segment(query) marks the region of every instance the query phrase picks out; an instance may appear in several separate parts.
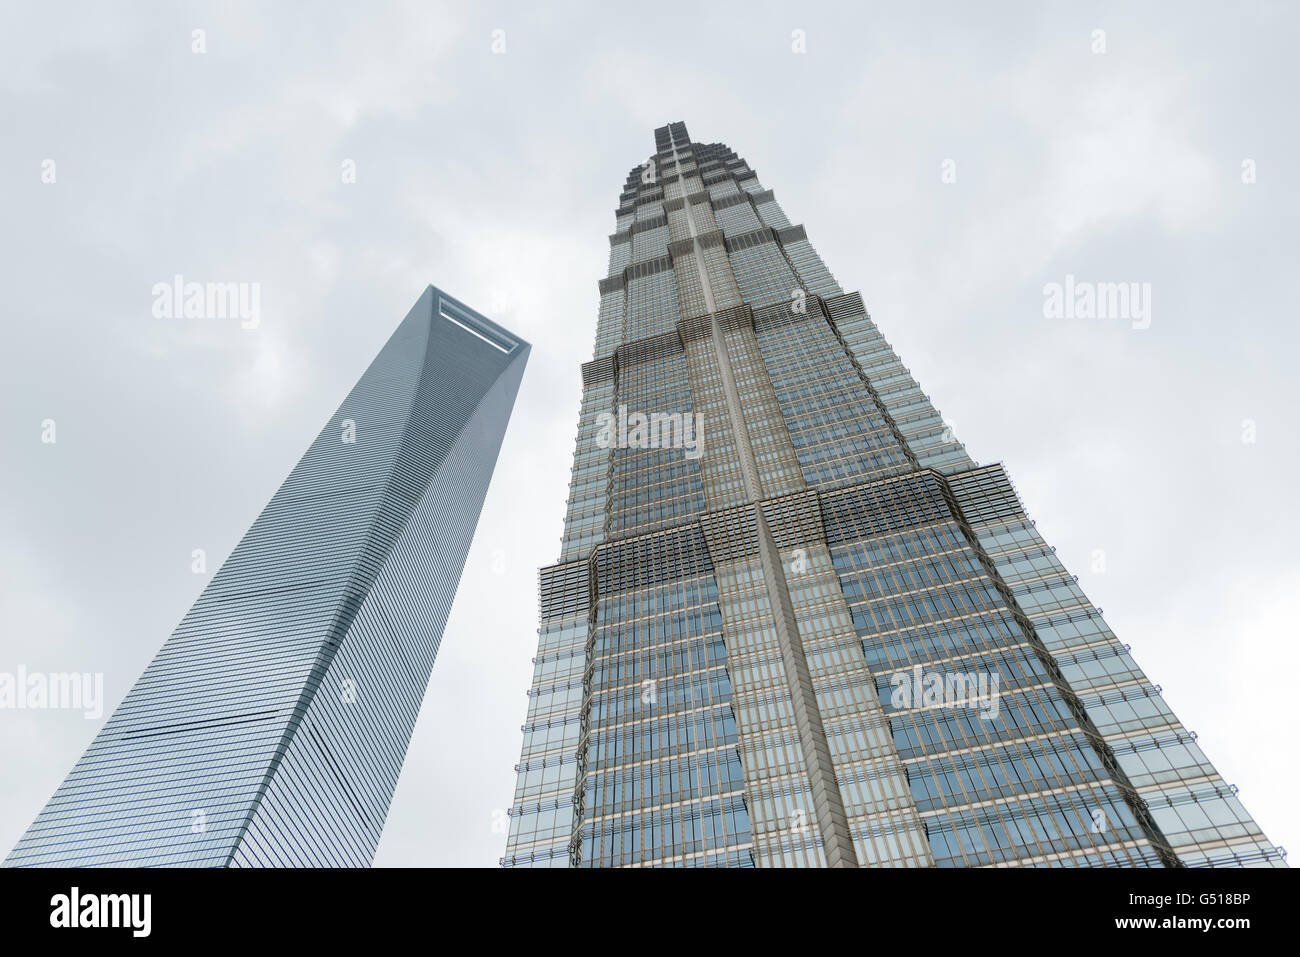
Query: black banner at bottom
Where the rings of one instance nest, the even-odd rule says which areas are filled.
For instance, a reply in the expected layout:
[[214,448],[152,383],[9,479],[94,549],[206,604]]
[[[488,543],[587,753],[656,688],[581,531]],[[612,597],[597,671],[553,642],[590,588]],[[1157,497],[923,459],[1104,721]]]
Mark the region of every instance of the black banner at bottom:
[[[1230,945],[1262,933],[1269,940],[1292,929],[1288,913],[1296,883],[1288,870],[872,870],[825,872],[622,871],[618,872],[503,870],[107,870],[0,870],[0,920],[6,942],[77,937],[80,943],[111,939],[120,946],[146,942],[342,944],[438,931],[473,941],[475,934],[499,934],[504,930],[559,939],[570,933],[590,942],[593,931],[611,931],[620,940],[681,947],[698,938],[677,936],[697,923],[707,936],[726,926],[729,942],[751,936],[800,934],[799,928],[850,928],[860,920],[865,934],[880,926],[901,930],[921,944],[927,934],[961,934],[965,941],[987,934],[992,947],[1036,930],[1083,940],[1110,937],[1171,943],[1195,934]],[[818,914],[830,923],[801,920]]]

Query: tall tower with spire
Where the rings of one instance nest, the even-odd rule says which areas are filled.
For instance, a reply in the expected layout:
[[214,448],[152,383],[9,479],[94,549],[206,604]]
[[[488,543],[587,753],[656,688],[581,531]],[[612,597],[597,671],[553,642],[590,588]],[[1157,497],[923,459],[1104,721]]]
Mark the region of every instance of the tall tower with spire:
[[846,293],[750,166],[724,144],[692,142],[682,122],[655,130],[655,155],[630,172],[617,208],[592,357],[582,368],[583,394],[560,561],[541,570],[539,639],[504,866],[1283,866],[1282,854],[1270,843],[1038,533],[1001,465],[974,463],[880,333],[857,292]]

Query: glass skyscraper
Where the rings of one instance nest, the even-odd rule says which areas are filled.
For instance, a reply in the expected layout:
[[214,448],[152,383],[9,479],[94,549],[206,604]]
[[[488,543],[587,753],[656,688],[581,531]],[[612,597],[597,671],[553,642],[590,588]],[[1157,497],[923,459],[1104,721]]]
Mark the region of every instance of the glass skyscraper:
[[541,570],[539,640],[504,865],[509,866],[1283,866],[1284,862],[1028,519],[1004,469],[973,462],[874,325],[858,293],[845,293],[748,164],[725,145],[691,142],[683,123],[657,129],[653,158],[632,170],[619,200],[591,361],[582,365],[583,395],[560,562]]
[[74,865],[163,866],[367,866],[375,851],[531,347],[455,299],[429,286],[7,858],[9,866]]

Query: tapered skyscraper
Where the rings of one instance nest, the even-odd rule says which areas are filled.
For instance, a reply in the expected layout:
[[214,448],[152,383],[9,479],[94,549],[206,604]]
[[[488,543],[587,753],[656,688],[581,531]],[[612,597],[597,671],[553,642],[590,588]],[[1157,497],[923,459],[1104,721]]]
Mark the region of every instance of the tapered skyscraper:
[[437,289],[429,286],[9,856],[8,865],[233,866],[364,866],[371,863],[531,347]]
[[617,211],[592,360],[581,367],[584,390],[560,562],[541,570],[540,635],[505,862],[506,866],[946,866],[1003,865],[1075,866],[1280,865],[1281,858],[1030,523],[1003,468],[973,463],[873,324],[858,293],[845,293],[749,166],[725,145],[692,143],[682,123],[657,129],[654,157],[631,171]]

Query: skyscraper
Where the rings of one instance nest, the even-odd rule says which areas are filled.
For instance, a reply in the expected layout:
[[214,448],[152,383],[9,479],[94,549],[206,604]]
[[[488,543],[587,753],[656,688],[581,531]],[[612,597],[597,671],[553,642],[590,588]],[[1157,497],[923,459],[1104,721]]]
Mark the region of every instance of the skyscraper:
[[858,293],[845,293],[748,164],[724,145],[691,142],[683,123],[657,129],[653,157],[630,173],[619,203],[591,361],[582,366],[583,395],[560,562],[541,570],[539,641],[505,859],[505,866],[1282,866],[1282,859],[1034,528],[1001,465],[973,462],[874,325]]
[[376,847],[531,347],[443,292],[428,287],[8,857],[7,865],[232,866],[368,866]]

